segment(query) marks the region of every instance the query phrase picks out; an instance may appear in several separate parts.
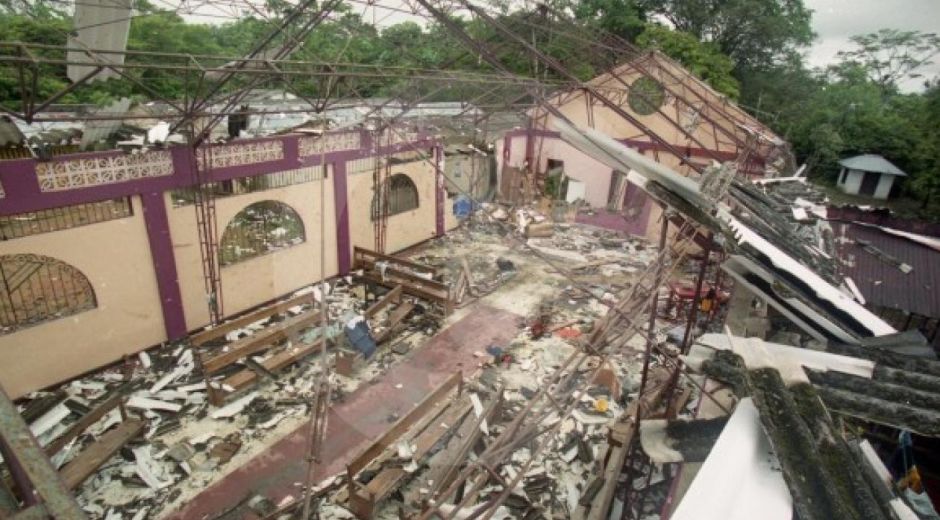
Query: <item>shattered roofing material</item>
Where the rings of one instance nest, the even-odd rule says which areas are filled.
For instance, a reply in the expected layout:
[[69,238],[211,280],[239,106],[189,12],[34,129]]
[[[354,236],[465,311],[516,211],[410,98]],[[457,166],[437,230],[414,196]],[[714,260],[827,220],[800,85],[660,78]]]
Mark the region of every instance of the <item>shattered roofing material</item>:
[[[892,308],[931,317],[940,317],[940,251],[875,227],[851,223],[833,222],[837,248],[844,272],[851,277],[870,305]],[[898,266],[866,250],[861,242],[868,243],[913,269],[906,275]]]
[[865,154],[839,161],[839,164],[846,168],[856,170],[875,172],[899,176],[907,176],[907,174],[881,156],[876,154]]
[[[67,58],[70,63],[78,62],[91,63],[98,61],[119,64],[123,64],[129,33],[132,7],[132,0],[86,0],[82,2],[76,2],[72,33],[69,38],[69,47],[75,49],[68,52]],[[95,65],[86,65],[68,64],[67,73],[70,80],[78,81],[95,71]],[[94,74],[94,81],[117,77],[117,71],[105,68]],[[116,51],[116,53],[87,55],[82,49],[91,49],[105,51]]]
[[816,273],[788,255],[733,217],[728,216],[727,221],[735,233],[739,244],[749,244],[768,258],[775,267],[811,288],[819,299],[827,303],[836,309],[854,318],[856,322],[866,328],[875,336],[892,334],[896,332],[893,328],[863,306],[823,279]]

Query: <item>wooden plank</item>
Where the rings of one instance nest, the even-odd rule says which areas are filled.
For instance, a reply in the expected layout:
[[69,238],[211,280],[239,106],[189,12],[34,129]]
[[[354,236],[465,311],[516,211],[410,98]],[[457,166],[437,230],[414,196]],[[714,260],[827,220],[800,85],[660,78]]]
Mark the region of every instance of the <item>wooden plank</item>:
[[144,422],[137,419],[129,419],[103,435],[93,444],[83,451],[74,459],[62,468],[60,475],[68,488],[73,489],[78,486],[124,446],[127,442],[141,433],[144,427]]
[[449,301],[449,289],[438,282],[431,282],[423,279],[421,284],[416,284],[405,278],[396,276],[394,273],[387,272],[384,279],[376,272],[367,271],[362,274],[361,278],[367,281],[390,287],[401,285],[405,293],[427,300],[437,302],[443,304]]
[[[399,487],[408,474],[399,467],[391,467],[382,469],[364,488],[358,489],[350,498],[350,508],[358,518],[365,520],[371,518],[376,505],[385,499],[392,492]],[[444,435],[458,427],[462,422],[465,416],[472,410],[472,405],[465,399],[458,402],[452,402],[446,412],[436,419],[427,423],[425,428],[413,441],[416,447],[413,459],[419,461],[423,459],[433,446],[437,444]],[[442,423],[448,426],[445,428],[440,427]]]
[[384,261],[392,265],[396,264],[400,266],[408,268],[414,271],[429,274],[434,278],[438,276],[438,268],[419,263],[393,256],[387,255],[359,247],[354,247],[354,261],[356,267],[372,267],[378,261]]
[[320,312],[313,312],[295,316],[260,331],[252,336],[240,339],[229,346],[230,350],[210,358],[203,360],[203,371],[209,374],[213,373],[235,362],[244,357],[269,348],[272,343],[288,338],[292,335],[305,329],[316,326],[320,318]]
[[349,497],[348,508],[359,520],[370,520],[373,516],[376,504],[381,500],[377,495],[373,495],[369,488],[373,487],[381,491],[387,489],[397,483],[400,478],[408,474],[400,468],[395,468],[383,472],[372,480],[365,489],[361,489]]
[[388,322],[388,326],[380,333],[376,335],[374,339],[377,344],[386,341],[396,329],[396,328],[405,317],[414,309],[415,305],[411,302],[404,302],[391,312]]
[[456,372],[410,411],[400,419],[347,465],[347,472],[354,475],[367,466],[384,451],[387,447],[392,445],[446,395],[461,382],[461,372]]
[[401,301],[402,288],[400,285],[394,287],[391,291],[387,292],[383,297],[371,306],[363,313],[366,318],[371,318],[384,308],[392,303],[397,303]]
[[[434,405],[433,409],[425,414],[408,429],[407,433],[410,439],[425,429],[440,416],[443,412],[451,407],[455,403],[456,398],[451,399],[442,399]],[[334,502],[339,503],[347,503],[353,488],[358,489],[364,487],[351,477],[347,480],[347,487],[338,491],[334,497]],[[389,460],[397,455],[397,445],[394,449],[391,446],[361,469],[372,468],[377,468]],[[350,468],[347,465],[347,475]]]
[[118,407],[121,403],[123,396],[119,395],[114,395],[99,406],[91,410],[83,416],[64,433],[59,437],[47,445],[44,449],[47,455],[51,457],[60,451],[68,443],[79,435],[86,429],[99,420],[112,410]]
[[236,329],[241,328],[276,314],[282,313],[293,307],[309,303],[313,303],[314,297],[312,293],[307,293],[273,305],[261,308],[238,317],[218,325],[210,329],[204,330],[190,336],[190,341],[192,345],[197,346],[218,338]]
[[48,520],[50,517],[47,510],[43,504],[35,504],[19,511],[11,516],[4,516],[1,518],[9,518],[9,520]]
[[[273,373],[311,354],[315,351],[319,351],[322,340],[311,344],[288,348],[274,354],[260,364],[265,369]],[[253,369],[245,369],[228,377],[221,382],[223,386],[229,386],[237,391],[252,383],[258,378],[258,374]]]
[[480,417],[476,418],[473,429],[469,433],[464,441],[455,453],[447,469],[441,477],[435,480],[430,496],[436,499],[439,498],[439,494],[446,489],[457,475],[464,461],[468,459],[470,453],[479,440],[483,433],[481,427],[484,420],[490,420],[496,410],[498,410],[503,398],[502,392],[499,392],[487,405]]

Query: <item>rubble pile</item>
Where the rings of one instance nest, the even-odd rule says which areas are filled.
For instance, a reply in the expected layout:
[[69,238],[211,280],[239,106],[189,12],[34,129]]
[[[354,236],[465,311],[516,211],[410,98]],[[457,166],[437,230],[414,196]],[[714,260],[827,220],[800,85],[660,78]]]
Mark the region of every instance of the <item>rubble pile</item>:
[[[313,295],[310,301],[237,328],[194,349],[185,344],[168,344],[50,391],[32,394],[21,408],[43,445],[52,442],[91,410],[117,395],[127,399],[123,406],[110,411],[52,457],[61,469],[83,448],[120,422],[123,414],[143,421],[143,428],[75,490],[80,504],[92,518],[158,519],[307,422],[308,406],[321,371],[318,354],[263,378],[248,390],[233,394],[217,407],[210,403],[199,352],[225,353],[230,345],[317,309],[325,296],[330,314],[326,330],[317,322],[277,344],[288,349],[291,343],[310,345],[324,337],[342,349],[353,343],[352,324],[361,322],[368,309],[390,294],[390,288],[356,281],[355,273],[326,284],[307,287],[290,296]],[[520,331],[514,340],[476,353],[479,366],[464,370],[482,404],[501,394],[499,416],[490,421],[483,438],[497,436],[569,355],[575,351],[618,294],[630,288],[658,254],[646,241],[579,224],[553,223],[532,209],[516,209],[514,215],[551,231],[521,244],[506,233],[511,213],[497,206],[472,215],[469,224],[420,248],[408,258],[438,270],[449,283],[464,275],[475,301],[518,314]],[[563,517],[591,498],[594,477],[600,470],[610,427],[637,396],[645,342],[637,336],[608,359],[604,379],[593,382],[570,418],[563,421],[547,452],[535,460],[504,509],[509,516],[523,519],[537,511]],[[410,310],[395,330],[385,330],[394,308],[382,307],[369,316],[365,332],[371,339],[392,335],[348,376],[331,373],[335,401],[385,372],[446,325],[460,318],[463,308],[448,317],[436,305],[404,294]],[[449,451],[441,447],[461,440],[460,434],[448,437],[428,453],[430,465],[411,466],[409,479],[376,517],[401,505],[418,509],[434,484],[426,481],[434,459]],[[255,354],[211,375],[212,385],[249,364],[262,365],[276,349]],[[532,454],[521,448],[499,469],[505,478],[520,470]],[[326,518],[348,518],[342,504],[327,500],[322,511]],[[664,341],[677,323],[661,319],[657,336]],[[547,261],[564,265],[569,277],[559,274]],[[479,500],[498,490],[486,488]],[[595,367],[584,367],[579,378]]]

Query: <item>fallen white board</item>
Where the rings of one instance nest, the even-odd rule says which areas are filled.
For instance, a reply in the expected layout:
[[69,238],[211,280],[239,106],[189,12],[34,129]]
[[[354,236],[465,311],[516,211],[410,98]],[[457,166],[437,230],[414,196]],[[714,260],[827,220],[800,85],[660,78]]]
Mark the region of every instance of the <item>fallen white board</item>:
[[793,517],[792,499],[779,468],[779,463],[761,426],[757,409],[749,397],[740,401],[709,455],[673,514],[671,520],[789,520]]

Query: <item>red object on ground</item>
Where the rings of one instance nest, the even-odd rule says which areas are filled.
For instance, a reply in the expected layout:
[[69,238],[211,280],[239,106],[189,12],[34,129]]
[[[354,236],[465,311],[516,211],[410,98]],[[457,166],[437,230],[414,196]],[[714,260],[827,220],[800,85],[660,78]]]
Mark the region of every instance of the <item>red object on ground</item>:
[[565,339],[573,339],[581,336],[582,332],[578,328],[574,327],[565,327],[557,330],[556,333],[557,335]]
[[[477,305],[467,315],[440,332],[389,371],[362,385],[330,410],[326,435],[321,455],[327,464],[316,469],[316,477],[318,481],[345,470],[345,464],[360,452],[370,440],[378,437],[394,423],[394,418],[403,416],[455,371],[463,369],[465,378],[471,375],[477,364],[474,353],[494,344],[507,344],[517,335],[520,316],[484,305]],[[308,436],[306,423],[184,504],[181,509],[167,518],[174,520],[203,520],[236,504],[250,494],[260,494],[277,503],[289,496],[300,498],[307,468],[305,457]]]

